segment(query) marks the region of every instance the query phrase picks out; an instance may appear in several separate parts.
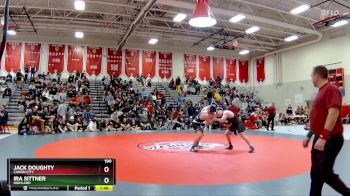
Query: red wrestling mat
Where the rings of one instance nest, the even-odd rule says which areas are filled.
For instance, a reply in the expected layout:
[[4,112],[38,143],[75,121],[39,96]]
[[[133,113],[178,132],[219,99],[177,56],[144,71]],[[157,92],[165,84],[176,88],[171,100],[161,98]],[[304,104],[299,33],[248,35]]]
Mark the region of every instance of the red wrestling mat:
[[274,180],[308,172],[310,166],[309,153],[309,149],[303,149],[300,141],[288,139],[259,136],[251,136],[250,138],[256,149],[256,153],[248,154],[248,147],[239,136],[232,137],[233,141],[234,151],[225,150],[226,139],[224,135],[214,134],[206,134],[201,142],[202,148],[198,153],[188,153],[194,134],[133,134],[131,135],[123,135],[101,136],[60,141],[42,147],[36,152],[36,157],[41,158],[117,158],[117,181],[154,184],[195,185],[215,185],[226,184],[249,183]]

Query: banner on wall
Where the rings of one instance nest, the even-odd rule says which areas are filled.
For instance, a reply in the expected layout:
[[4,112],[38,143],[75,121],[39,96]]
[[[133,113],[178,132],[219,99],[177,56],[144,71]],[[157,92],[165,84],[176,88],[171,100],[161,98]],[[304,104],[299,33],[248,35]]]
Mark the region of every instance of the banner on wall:
[[249,62],[248,60],[244,60],[240,59],[239,62],[239,79],[241,83],[247,83],[249,79]]
[[265,61],[264,57],[262,57],[256,60],[257,72],[257,81],[259,82],[263,82],[265,79]]
[[215,81],[219,75],[223,81],[224,77],[224,62],[222,57],[213,57],[213,76]]
[[160,78],[164,79],[168,79],[172,77],[172,53],[168,52],[159,52],[159,74]]
[[145,77],[148,78],[148,77],[153,78],[155,76],[156,64],[156,52],[154,51],[143,51],[142,54],[142,72]]
[[202,80],[208,80],[206,81],[210,80],[210,57],[208,56],[199,56],[199,78]]
[[126,49],[125,54],[125,74],[129,77],[134,77],[134,78],[138,77],[139,73],[139,50],[132,50]]
[[35,67],[37,71],[40,70],[40,54],[41,44],[39,43],[25,43],[24,63],[24,66],[28,65],[30,66],[35,65]]
[[102,51],[102,47],[94,47],[88,46],[87,49],[87,55],[86,70],[87,74],[97,76],[101,74],[101,69]]
[[231,59],[227,58],[226,61],[226,69],[227,79],[230,83],[231,81],[235,82],[237,78],[237,72],[236,59]]
[[51,74],[55,73],[55,71],[56,69],[57,73],[62,73],[64,69],[64,61],[65,45],[63,45],[49,44],[49,51],[48,66],[48,70]]
[[6,43],[6,47],[5,66],[5,70],[8,72],[12,72],[10,71],[17,72],[20,70],[20,65],[21,53],[22,43],[16,42],[8,42]]
[[69,73],[71,73],[75,71],[82,72],[83,64],[83,54],[84,48],[81,46],[68,45],[68,58],[67,69]]
[[122,50],[117,51],[119,50],[112,48],[108,48],[107,55],[107,72],[109,75],[113,75],[120,76],[122,72]]
[[196,55],[192,55],[186,54],[184,56],[184,74],[186,79],[193,78],[191,79],[195,79],[196,77],[197,68],[196,63]]

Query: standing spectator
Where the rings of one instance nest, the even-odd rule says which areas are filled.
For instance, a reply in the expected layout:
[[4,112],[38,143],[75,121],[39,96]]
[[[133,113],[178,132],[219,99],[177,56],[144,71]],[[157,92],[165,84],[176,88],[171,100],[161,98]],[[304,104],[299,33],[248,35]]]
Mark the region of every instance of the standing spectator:
[[212,104],[213,94],[212,90],[209,88],[209,90],[207,94],[208,105],[211,105]]
[[25,74],[24,75],[24,82],[27,83],[29,71],[29,65],[26,65],[24,69]]
[[273,102],[272,105],[267,108],[268,118],[267,127],[267,131],[269,131],[269,128],[271,122],[271,131],[275,131],[274,128],[274,121],[276,114],[276,110],[275,105]]
[[220,74],[219,74],[216,79],[216,82],[219,88],[221,88],[222,79]]
[[[342,147],[344,142],[343,133],[343,127],[340,113],[342,105],[342,95],[338,88],[334,85],[328,82],[328,69],[323,66],[316,66],[313,70],[312,77],[313,85],[319,89],[319,90],[312,109],[310,119],[310,128],[315,135],[311,153],[311,160],[312,164],[311,169],[311,181],[310,196],[321,196],[323,184],[326,183],[342,195],[350,195],[350,190],[341,180],[338,175],[334,174],[333,167],[338,154]],[[304,142],[304,146],[308,145],[311,135]]]
[[35,77],[35,74],[37,70],[36,69],[34,64],[33,63],[30,69],[31,77],[30,75],[31,79],[32,81]]
[[19,70],[16,74],[16,78],[17,88],[21,88],[22,79],[23,75],[21,72],[21,70]]

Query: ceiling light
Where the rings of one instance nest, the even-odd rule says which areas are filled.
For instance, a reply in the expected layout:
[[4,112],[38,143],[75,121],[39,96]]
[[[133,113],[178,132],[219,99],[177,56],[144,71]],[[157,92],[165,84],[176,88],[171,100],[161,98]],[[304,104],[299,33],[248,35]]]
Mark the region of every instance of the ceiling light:
[[333,27],[339,27],[345,25],[349,23],[348,20],[343,20],[345,19],[341,20],[340,20],[331,25]]
[[208,52],[209,51],[212,51],[216,49],[214,48],[216,47],[211,46],[207,47]]
[[7,30],[7,34],[12,35],[16,35],[16,31],[12,29],[8,29],[10,30]]
[[84,33],[82,32],[75,32],[75,37],[80,39],[84,37]]
[[306,4],[302,5],[301,5],[291,10],[290,13],[294,14],[295,15],[299,14],[304,12],[310,8],[310,6]]
[[154,45],[159,41],[159,40],[155,38],[151,38],[148,42],[149,44]]
[[75,0],[74,5],[75,9],[80,11],[85,10],[85,1],[81,0]]
[[247,34],[251,34],[256,32],[260,30],[261,29],[257,26],[252,26],[254,27],[251,27],[245,31]]
[[217,22],[209,6],[208,1],[209,0],[197,0],[197,3],[191,18],[188,23],[192,26],[197,27],[209,27],[214,26]]
[[178,13],[173,19],[174,22],[180,22],[184,20],[187,16],[186,14]]
[[246,18],[245,16],[241,14],[237,14],[236,16],[232,17],[229,21],[233,23],[237,23]]
[[250,51],[245,49],[246,50],[242,50],[238,53],[241,55],[245,55],[250,53]]
[[284,41],[289,42],[297,40],[299,37],[296,35],[291,35],[293,36],[286,37],[284,40]]

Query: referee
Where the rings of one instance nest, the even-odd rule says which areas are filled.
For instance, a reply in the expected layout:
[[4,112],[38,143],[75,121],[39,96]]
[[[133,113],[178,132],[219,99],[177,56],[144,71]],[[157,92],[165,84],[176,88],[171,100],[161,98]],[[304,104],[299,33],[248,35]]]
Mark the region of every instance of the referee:
[[[312,109],[310,119],[310,129],[314,132],[315,136],[311,153],[311,158],[312,164],[310,176],[311,176],[311,181],[310,196],[321,196],[323,184],[326,183],[342,195],[350,196],[350,190],[333,171],[333,167],[336,158],[342,147],[344,142],[343,133],[343,127],[340,114],[342,102],[342,95],[338,88],[328,82],[328,71],[326,67],[322,66],[318,66],[313,69],[312,78],[313,85],[319,89],[319,90]],[[307,144],[308,143],[309,139],[307,139]]]

